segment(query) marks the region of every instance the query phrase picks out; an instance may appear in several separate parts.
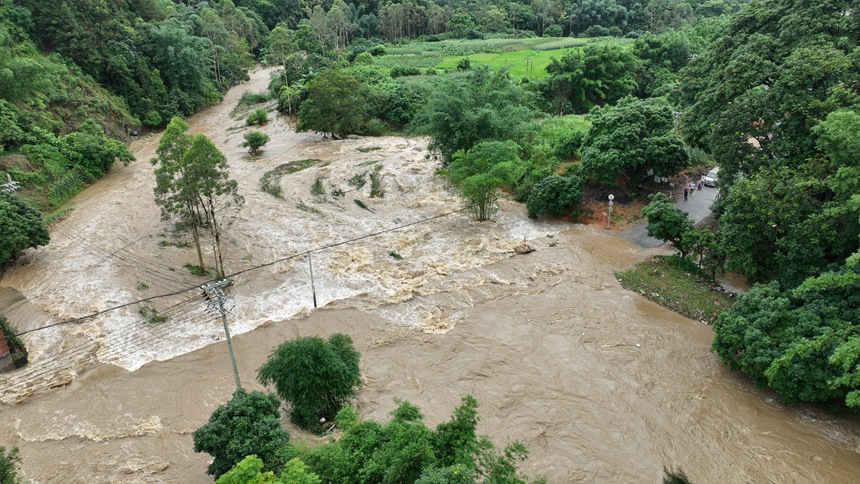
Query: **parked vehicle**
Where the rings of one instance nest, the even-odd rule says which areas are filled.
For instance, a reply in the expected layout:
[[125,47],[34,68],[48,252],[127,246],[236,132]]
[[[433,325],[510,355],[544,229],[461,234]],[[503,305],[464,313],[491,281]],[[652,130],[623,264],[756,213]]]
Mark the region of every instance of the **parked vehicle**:
[[720,168],[716,167],[712,169],[704,176],[703,181],[704,185],[714,187],[718,181],[718,177]]

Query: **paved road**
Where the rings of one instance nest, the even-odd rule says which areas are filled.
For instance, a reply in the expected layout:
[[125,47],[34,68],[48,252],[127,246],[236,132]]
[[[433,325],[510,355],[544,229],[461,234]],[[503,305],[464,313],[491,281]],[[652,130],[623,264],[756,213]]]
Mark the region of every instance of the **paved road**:
[[[705,186],[688,197],[688,201],[684,202],[682,194],[676,198],[680,200],[675,203],[676,207],[687,213],[696,224],[701,221],[711,213],[710,208],[717,195],[718,191],[716,188]],[[643,247],[650,248],[662,246],[664,242],[661,240],[653,238],[647,235],[647,220],[642,222],[620,234],[622,236]]]

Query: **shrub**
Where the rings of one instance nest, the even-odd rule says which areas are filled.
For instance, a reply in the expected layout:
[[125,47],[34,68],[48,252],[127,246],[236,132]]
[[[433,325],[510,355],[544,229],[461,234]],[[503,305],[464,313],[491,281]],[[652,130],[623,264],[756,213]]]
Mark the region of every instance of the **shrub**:
[[391,68],[390,72],[390,76],[393,78],[408,76],[416,76],[422,74],[420,67],[414,66],[405,66],[399,65]]
[[350,337],[342,334],[334,334],[327,341],[317,337],[308,337],[286,342],[276,348],[265,363],[258,370],[258,381],[262,384],[273,383],[279,396],[291,406],[290,418],[293,423],[308,430],[320,430],[319,423],[321,419],[332,420],[346,401],[354,395],[356,388],[360,385],[359,354],[354,348]]
[[562,215],[581,202],[583,194],[583,182],[579,177],[567,176],[563,177],[554,175],[544,179],[533,188],[527,202],[528,215],[533,218],[543,215],[554,217]]
[[471,63],[468,57],[465,57],[461,59],[460,60],[455,68],[459,71],[466,71],[471,69]]
[[208,473],[217,477],[227,472],[248,455],[257,455],[263,462],[267,470],[277,469],[282,463],[279,458],[279,453],[289,442],[289,433],[280,426],[279,399],[274,395],[256,391],[249,393],[239,388],[228,403],[217,408],[212,414],[208,422],[193,433],[194,451],[208,453],[215,458],[208,469]]
[[18,484],[22,482],[17,475],[17,466],[20,465],[20,458],[18,454],[18,448],[14,447],[7,453],[4,447],[0,446],[0,483],[5,484]]
[[151,110],[146,112],[143,122],[144,125],[152,127],[156,127],[161,125],[163,121],[161,114],[154,110]]
[[560,25],[554,24],[545,28],[543,35],[543,37],[561,37],[563,34],[563,29]]
[[258,124],[263,125],[268,123],[267,113],[265,109],[257,109],[247,117],[246,125],[253,125]]
[[382,136],[388,129],[385,123],[381,120],[377,118],[371,118],[367,123],[362,133],[367,136]]
[[358,65],[373,65],[373,56],[368,52],[362,52],[356,56],[352,63]]
[[265,145],[269,142],[270,138],[267,134],[266,134],[256,130],[244,134],[245,141],[241,146],[249,148],[249,154],[255,155],[259,153]]

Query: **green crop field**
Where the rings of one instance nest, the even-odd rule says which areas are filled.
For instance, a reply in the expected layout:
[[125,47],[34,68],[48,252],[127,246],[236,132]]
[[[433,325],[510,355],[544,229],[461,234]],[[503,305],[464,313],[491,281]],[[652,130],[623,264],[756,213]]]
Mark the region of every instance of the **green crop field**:
[[511,75],[538,79],[546,76],[546,68],[550,63],[553,57],[557,59],[561,58],[569,49],[554,49],[545,51],[521,50],[496,54],[488,53],[474,54],[466,56],[449,56],[435,66],[440,69],[454,69],[462,57],[468,57],[473,65],[487,65],[493,68],[507,66]]
[[570,49],[580,47],[590,42],[632,44],[630,39],[599,38],[593,39],[567,38],[545,38],[461,40],[449,40],[437,42],[414,42],[400,46],[388,47],[387,51],[389,55],[381,57],[374,63],[390,67],[399,61],[422,67],[434,66],[438,69],[454,69],[463,57],[468,57],[473,65],[486,65],[492,68],[508,67],[511,75],[536,79],[545,77],[547,67],[553,58],[559,59]]

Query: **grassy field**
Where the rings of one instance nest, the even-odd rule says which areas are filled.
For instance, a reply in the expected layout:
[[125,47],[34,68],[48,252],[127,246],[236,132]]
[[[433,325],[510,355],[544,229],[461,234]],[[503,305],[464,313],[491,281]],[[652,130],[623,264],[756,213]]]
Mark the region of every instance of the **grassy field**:
[[439,69],[454,69],[463,57],[468,57],[473,65],[486,65],[492,68],[508,67],[511,75],[536,79],[545,77],[547,67],[553,58],[561,58],[569,49],[580,47],[590,42],[630,44],[632,40],[626,39],[602,38],[592,39],[570,38],[548,38],[457,40],[449,40],[437,42],[414,42],[401,46],[387,48],[387,55],[376,59],[375,64],[390,67],[394,65],[407,65],[421,67],[435,67]]
[[687,317],[710,324],[715,320],[718,314],[731,308],[737,297],[732,293],[723,291],[718,285],[714,285],[693,266],[679,262],[677,258],[660,256],[656,256],[637,265],[634,269],[617,273],[616,277],[624,288],[638,292],[650,300]]

